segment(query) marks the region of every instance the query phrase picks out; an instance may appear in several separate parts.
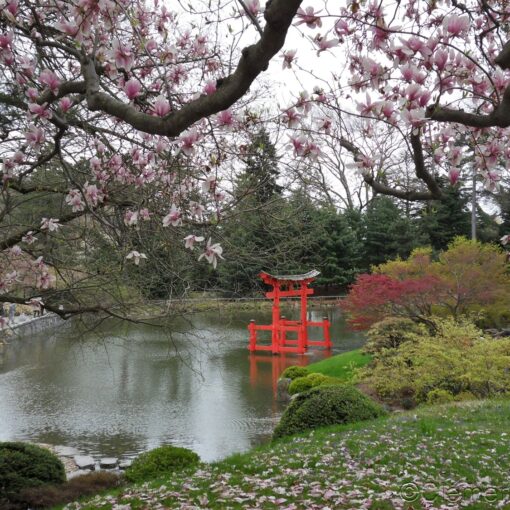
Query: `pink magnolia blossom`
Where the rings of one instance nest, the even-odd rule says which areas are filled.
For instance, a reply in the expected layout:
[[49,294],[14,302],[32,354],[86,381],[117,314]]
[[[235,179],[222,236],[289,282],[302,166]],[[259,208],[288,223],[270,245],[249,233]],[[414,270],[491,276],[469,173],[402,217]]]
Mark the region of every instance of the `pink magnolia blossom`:
[[39,82],[47,87],[54,95],[58,94],[58,89],[60,85],[60,81],[56,74],[52,71],[48,69],[44,69],[39,76]]
[[139,215],[142,220],[146,221],[150,220],[151,215],[150,211],[146,208],[142,208],[139,212]]
[[141,89],[141,85],[139,81],[133,78],[132,78],[126,82],[124,86],[124,91],[129,100],[132,100],[137,97],[140,93]]
[[104,200],[105,197],[103,191],[97,188],[97,185],[93,184],[89,184],[87,181],[84,186],[84,193],[85,197],[90,204],[95,207]]
[[40,230],[47,230],[51,232],[57,231],[60,226],[61,228],[61,226],[58,219],[42,217]]
[[112,42],[112,58],[114,59],[116,67],[120,69],[121,68],[128,72],[130,71],[134,62],[134,55],[132,50],[130,46],[122,43],[117,39]]
[[39,289],[46,290],[55,286],[56,278],[54,275],[47,271],[43,271],[41,274],[37,275],[36,280],[36,287]]
[[36,103],[30,103],[28,106],[31,117],[35,119],[50,119],[52,115],[51,111],[47,108],[47,102],[40,105]]
[[214,193],[217,185],[217,180],[216,175],[210,173],[202,183],[201,186],[203,192],[206,193]]
[[20,246],[18,245],[14,245],[9,251],[10,255],[17,257],[22,254],[22,250]]
[[448,174],[450,184],[453,186],[458,182],[460,175],[460,171],[458,168],[454,167],[452,167],[449,171],[449,176]]
[[208,262],[213,265],[213,269],[217,267],[218,258],[224,259],[222,258],[223,249],[219,243],[211,244],[211,238],[209,238],[205,249],[203,253],[199,256],[198,261],[205,257]]
[[283,60],[282,68],[285,69],[289,69],[292,67],[292,63],[296,60],[296,55],[297,51],[298,50],[294,49],[292,50],[288,50],[284,52],[282,56]]
[[26,90],[25,94],[28,98],[30,101],[35,102],[37,101],[39,95],[39,91],[35,88],[33,87],[31,87]]
[[245,4],[248,10],[248,12],[254,16],[258,15],[260,11],[260,4],[259,0],[245,0]]
[[499,174],[496,170],[487,170],[482,172],[482,176],[484,180],[484,185],[487,190],[491,192],[495,192],[499,189],[500,185],[501,176]]
[[138,266],[140,262],[141,259],[147,259],[147,256],[143,253],[141,253],[135,250],[133,250],[126,255],[126,259],[131,260],[133,260],[134,264]]
[[191,235],[186,236],[184,239],[185,244],[185,248],[192,250],[194,249],[194,243],[198,243],[204,241],[205,238],[201,236],[196,236],[191,234]]
[[195,152],[195,148],[194,144],[199,140],[200,136],[196,129],[192,128],[192,129],[182,134],[179,138],[180,142],[181,142],[180,149],[184,154],[188,156],[192,156]]
[[127,226],[132,226],[137,224],[138,222],[139,212],[135,211],[128,210],[124,215],[124,224]]
[[315,12],[314,7],[310,6],[303,9],[299,8],[297,12],[298,21],[294,24],[297,26],[305,23],[307,27],[311,29],[321,27],[322,23],[321,18],[317,15],[322,11]]
[[285,110],[282,115],[282,121],[290,128],[296,128],[299,126],[302,116],[302,115],[293,108],[288,108],[290,109]]
[[33,231],[29,231],[28,233],[23,236],[21,240],[25,243],[29,245],[34,243],[37,239],[33,234]]
[[318,55],[322,52],[327,50],[339,44],[339,39],[329,39],[329,40],[319,34],[317,34],[314,39],[314,43],[318,46],[317,56]]
[[213,94],[216,90],[216,81],[211,80],[207,82],[203,90],[203,91],[206,95],[210,95]]
[[502,236],[500,240],[500,241],[502,245],[506,245],[510,243],[510,234],[505,234],[507,235]]
[[301,156],[304,154],[307,141],[304,135],[299,135],[301,136],[289,136],[291,144],[291,147],[293,148],[295,156]]
[[55,24],[55,28],[59,31],[71,37],[75,37],[79,31],[79,27],[74,23],[68,21],[64,19],[63,19]]
[[220,127],[230,129],[234,126],[234,122],[235,120],[234,116],[230,110],[224,110],[219,113],[216,117],[216,124]]
[[35,150],[38,150],[45,141],[45,135],[44,130],[40,127],[36,127],[33,124],[25,134],[25,137],[28,144],[31,147]]
[[59,106],[63,113],[64,112],[65,113],[70,110],[73,105],[73,104],[72,100],[68,97],[63,97],[59,102]]
[[175,204],[172,204],[170,212],[164,217],[162,221],[164,227],[168,227],[170,225],[175,226],[173,227],[180,226],[182,223],[182,212],[177,208]]
[[14,34],[12,31],[11,31],[1,34],[0,35],[0,48],[3,49],[9,49],[12,45]]
[[153,110],[154,114],[160,117],[164,117],[165,116],[171,111],[171,107],[169,102],[168,101],[163,95],[159,95],[156,99],[153,105]]
[[190,201],[189,206],[190,213],[194,216],[198,217],[199,219],[202,218],[205,211],[205,207],[203,205],[193,201]]
[[466,32],[469,28],[470,23],[467,15],[465,16],[452,15],[444,18],[443,22],[443,26],[448,34],[453,37],[459,36]]
[[83,201],[82,196],[80,191],[76,189],[71,189],[65,199],[65,201],[68,205],[72,207],[73,212],[79,211],[83,211],[85,208],[85,204]]

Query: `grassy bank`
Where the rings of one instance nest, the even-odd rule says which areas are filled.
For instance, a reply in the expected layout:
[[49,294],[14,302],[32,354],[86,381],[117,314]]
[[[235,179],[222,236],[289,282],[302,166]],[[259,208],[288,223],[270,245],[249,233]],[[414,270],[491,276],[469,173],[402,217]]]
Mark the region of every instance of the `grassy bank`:
[[334,356],[309,365],[308,366],[309,371],[312,372],[321,373],[325,375],[335,377],[343,381],[347,381],[351,380],[355,369],[360,368],[366,365],[372,360],[371,356],[363,353],[361,349],[357,349]]
[[332,427],[284,440],[241,455],[233,456],[219,463],[204,465],[194,472],[183,473],[135,487],[129,487],[108,496],[99,496],[87,503],[68,505],[69,509],[91,510],[176,508],[245,509],[373,509],[467,508],[471,509],[510,508],[510,495],[508,474],[510,470],[510,400],[466,402],[462,404],[424,408],[413,412],[395,414],[388,418],[362,423]]

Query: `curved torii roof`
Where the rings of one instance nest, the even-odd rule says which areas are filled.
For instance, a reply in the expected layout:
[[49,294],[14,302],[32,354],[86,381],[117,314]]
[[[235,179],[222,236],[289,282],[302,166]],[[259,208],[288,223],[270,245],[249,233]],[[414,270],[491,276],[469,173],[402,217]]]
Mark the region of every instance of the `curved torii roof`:
[[267,283],[276,282],[276,281],[283,282],[290,282],[313,281],[320,273],[320,271],[314,269],[306,273],[297,275],[275,275],[265,272],[261,272],[259,276]]

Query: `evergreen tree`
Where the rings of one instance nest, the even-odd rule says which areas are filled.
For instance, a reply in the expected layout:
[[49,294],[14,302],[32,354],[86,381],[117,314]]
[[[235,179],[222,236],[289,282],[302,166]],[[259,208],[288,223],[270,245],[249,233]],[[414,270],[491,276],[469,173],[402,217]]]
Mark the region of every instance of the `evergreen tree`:
[[435,250],[444,250],[453,239],[458,236],[463,236],[469,238],[471,234],[471,223],[470,212],[467,206],[470,199],[468,194],[456,186],[445,187],[442,200],[432,201],[426,204],[421,211],[421,217],[419,221],[419,230],[428,238],[428,242]]
[[371,265],[376,265],[388,260],[398,257],[407,257],[414,248],[421,244],[416,228],[412,221],[404,215],[389,197],[377,196],[370,203],[363,217],[364,221],[364,269],[368,270]]

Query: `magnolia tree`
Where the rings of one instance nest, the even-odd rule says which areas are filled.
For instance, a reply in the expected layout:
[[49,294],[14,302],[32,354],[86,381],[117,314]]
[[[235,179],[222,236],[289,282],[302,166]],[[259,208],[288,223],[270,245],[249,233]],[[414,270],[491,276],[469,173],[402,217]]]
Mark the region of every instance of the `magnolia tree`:
[[[2,160],[0,208],[0,301],[46,303],[46,307],[65,317],[84,311],[105,309],[101,302],[81,301],[69,293],[87,271],[81,257],[93,258],[85,237],[99,228],[98,239],[118,254],[112,261],[139,267],[149,261],[138,233],[151,224],[173,232],[178,244],[214,266],[222,256],[222,245],[202,227],[217,224],[229,208],[228,183],[220,177],[231,172],[247,143],[251,124],[260,122],[250,107],[250,88],[277,54],[286,72],[299,71],[317,81],[308,93],[296,91],[280,117],[290,132],[289,152],[297,159],[314,164],[325,152],[321,138],[334,133],[329,143],[348,150],[365,183],[378,192],[413,201],[442,197],[439,175],[447,175],[452,183],[462,178],[461,165],[468,162],[491,190],[497,186],[510,154],[506,141],[510,122],[510,46],[506,34],[510,11],[502,2],[485,1],[331,2],[301,6],[301,0],[272,0],[262,7],[258,0],[195,2],[175,13],[162,4],[127,0],[2,0],[0,36],[0,156]],[[418,184],[415,190],[401,186],[399,179],[381,179],[381,158],[376,154],[378,143],[369,145],[341,130],[331,130],[332,121],[348,115],[364,116],[372,126],[365,136],[392,130],[403,146],[394,160],[412,159]],[[313,59],[306,58],[307,45],[313,47]],[[295,38],[283,49],[287,34]],[[324,77],[323,69],[334,71]]]
[[155,224],[178,232],[178,243],[215,267],[222,254],[222,247],[215,239],[204,235],[203,226],[216,224],[228,208],[228,186],[221,183],[222,168],[232,165],[232,158],[246,146],[243,134],[256,119],[245,107],[252,83],[279,51],[301,2],[293,0],[275,0],[262,12],[258,2],[219,2],[215,9],[207,2],[194,2],[187,11],[171,12],[164,4],[124,0],[34,1],[12,0],[2,2],[0,37],[0,121],[2,132],[0,147],[3,168],[0,174],[0,302],[31,302],[36,308],[42,304],[64,317],[83,312],[107,309],[103,300],[82,300],[70,291],[92,276],[80,261],[88,249],[86,233],[100,228],[99,241],[120,252],[126,264],[141,265],[148,259],[142,245],[127,240],[138,237],[123,235],[125,229],[142,229]]
[[[296,132],[290,136],[295,155],[315,158],[322,148],[319,139],[333,135],[338,147],[350,153],[367,184],[377,192],[409,200],[439,199],[443,194],[438,176],[447,176],[452,185],[476,171],[488,189],[496,189],[510,157],[507,141],[510,122],[510,43],[508,39],[509,8],[503,1],[413,1],[406,2],[324,2],[300,10],[295,23],[309,41],[314,44],[318,59],[331,64],[331,55],[338,60],[328,76],[331,65],[314,65],[310,72],[318,84],[311,90],[302,93],[283,110],[283,121]],[[381,156],[366,140],[388,129],[393,131],[395,140],[399,139],[413,164],[417,180],[415,186],[388,185]],[[356,142],[350,130],[332,131],[331,125],[345,127],[337,120],[351,115],[367,118],[372,124],[371,132],[364,133],[364,142]],[[287,49],[284,54],[284,66],[301,73],[308,68],[300,50]]]

